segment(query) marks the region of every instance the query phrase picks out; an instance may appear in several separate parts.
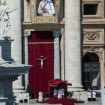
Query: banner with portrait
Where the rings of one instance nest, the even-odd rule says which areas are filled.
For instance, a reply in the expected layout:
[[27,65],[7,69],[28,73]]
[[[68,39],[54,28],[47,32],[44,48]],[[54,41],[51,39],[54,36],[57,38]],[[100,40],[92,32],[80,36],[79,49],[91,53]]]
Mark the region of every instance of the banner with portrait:
[[30,12],[32,24],[46,24],[44,23],[53,24],[57,24],[58,22],[59,15],[60,9],[60,0],[30,0]]

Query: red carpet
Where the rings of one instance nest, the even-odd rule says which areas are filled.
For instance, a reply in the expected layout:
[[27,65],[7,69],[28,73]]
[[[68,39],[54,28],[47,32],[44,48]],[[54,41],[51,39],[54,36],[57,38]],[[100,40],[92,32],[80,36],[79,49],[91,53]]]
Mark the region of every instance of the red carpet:
[[45,103],[52,104],[56,104],[69,105],[74,105],[74,103],[84,103],[84,101],[78,101],[74,99],[71,99],[65,98],[63,99],[49,99],[49,100],[42,102]]

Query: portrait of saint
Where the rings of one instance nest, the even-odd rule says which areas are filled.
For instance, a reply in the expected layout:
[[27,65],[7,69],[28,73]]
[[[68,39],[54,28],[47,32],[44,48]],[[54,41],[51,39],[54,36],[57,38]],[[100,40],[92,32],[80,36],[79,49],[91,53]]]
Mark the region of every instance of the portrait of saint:
[[37,8],[38,8],[37,11],[37,15],[40,16],[54,16],[55,14],[54,1],[55,0],[36,0],[38,1],[37,4],[38,5]]

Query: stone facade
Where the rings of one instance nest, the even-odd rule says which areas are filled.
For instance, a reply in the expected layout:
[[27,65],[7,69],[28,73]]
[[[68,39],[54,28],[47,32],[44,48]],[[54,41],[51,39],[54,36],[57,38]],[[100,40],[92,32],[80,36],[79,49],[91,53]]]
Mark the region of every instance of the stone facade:
[[[81,0],[74,0],[70,3],[70,0],[61,0],[61,9],[59,16],[60,16],[59,20],[59,24],[37,24],[35,25],[31,24],[30,13],[30,9],[29,0],[22,0],[21,3],[17,1],[20,1],[18,0],[14,0],[18,2],[13,2],[16,6],[19,11],[14,13],[15,15],[11,15],[15,22],[11,22],[14,27],[12,29],[12,38],[16,40],[12,43],[12,57],[16,59],[19,63],[21,63],[23,58],[23,63],[28,64],[28,37],[32,31],[50,31],[55,32],[53,31],[59,30],[62,35],[58,38],[54,38],[58,40],[56,41],[55,39],[55,47],[57,46],[58,47],[55,52],[58,56],[58,60],[57,63],[61,63],[59,68],[58,66],[57,68],[61,75],[58,74],[57,77],[59,77],[59,75],[62,80],[66,80],[73,83],[72,91],[73,89],[78,89],[82,90],[82,86],[81,73],[82,71],[81,66],[82,60],[85,55],[89,53],[91,54],[92,53],[96,54],[99,58],[100,68],[100,81],[101,89],[104,89],[105,85],[105,77],[104,73],[105,65],[104,67],[105,57],[105,37],[104,39],[105,33],[105,19],[104,8],[105,1],[103,0],[82,0],[82,2],[79,1]],[[17,84],[18,82],[18,88],[23,89],[21,79],[19,76],[20,80],[15,82]],[[16,48],[13,47],[14,43],[16,46],[20,46],[17,48],[19,49],[19,53],[15,53]],[[25,76],[26,86],[28,83],[28,72]],[[70,79],[69,77],[73,71],[75,68],[75,71],[72,77]],[[21,46],[22,38],[24,39],[23,47]],[[16,20],[14,16],[16,16],[20,17]],[[21,20],[22,18],[22,29],[21,26],[21,21],[19,21],[19,19]],[[69,8],[70,5],[74,9]],[[21,51],[25,51],[23,53],[23,57]],[[8,2],[8,6],[11,7],[11,6]],[[75,52],[73,55],[71,51]],[[15,25],[14,23],[19,23]],[[76,76],[79,78],[74,78]],[[22,31],[22,36],[21,33],[21,29]],[[59,46],[60,46],[60,50],[59,51]],[[94,11],[90,11],[90,9],[92,10]],[[72,44],[71,45],[71,46],[68,45]],[[71,54],[70,55],[70,56],[67,55]],[[13,5],[12,6],[15,8]],[[60,40],[60,44],[59,43]]]
[[[105,50],[104,48],[105,40],[104,35],[105,37],[104,33],[105,35],[104,31],[105,32],[104,24],[105,20],[104,11],[104,7],[105,1],[103,0],[95,0],[97,1],[91,0],[83,0],[82,3],[82,50],[83,48],[82,53],[83,51],[82,56],[83,56],[87,54],[88,53],[93,53],[97,54],[98,58],[99,56],[100,70],[100,75],[101,85],[101,89],[104,89],[105,84],[104,67],[104,61],[105,63],[104,54]],[[86,7],[84,6],[89,5],[91,4],[92,5],[96,5],[95,10],[96,8],[96,14],[92,15],[88,14],[88,15],[83,13],[85,12],[84,11]]]
[[[81,5],[81,24],[81,41],[82,48],[81,50],[82,54],[81,58],[82,58],[88,53],[96,53],[99,58],[100,68],[100,72],[101,88],[103,89],[105,85],[104,67],[104,43],[105,45],[104,38],[104,33],[105,29],[104,28],[105,20],[104,11],[104,7],[105,1],[103,0],[82,0]],[[68,18],[65,19],[66,15],[69,15],[67,14],[66,14],[68,9],[67,6],[66,1],[62,0],[61,5],[61,9],[62,11],[60,13],[59,24],[55,25],[54,24],[50,25],[51,24],[46,25],[46,24],[42,26],[43,25],[31,25],[31,23],[29,11],[29,2],[26,0],[24,0],[23,6],[24,8],[23,25],[24,32],[25,31],[46,31],[61,30],[62,36],[59,38],[61,38],[60,42],[60,46],[61,56],[60,54],[61,62],[61,67],[60,65],[61,71],[61,79],[64,80],[65,80],[65,55],[65,50],[64,52],[65,46],[65,25],[68,24],[64,21]],[[94,11],[91,13],[90,13],[84,12],[89,9],[90,6],[90,9],[92,5]],[[68,25],[69,29],[70,23],[68,23],[69,27]],[[76,5],[78,4],[73,4]],[[73,5],[72,3],[71,5]],[[70,12],[69,10],[68,12]]]

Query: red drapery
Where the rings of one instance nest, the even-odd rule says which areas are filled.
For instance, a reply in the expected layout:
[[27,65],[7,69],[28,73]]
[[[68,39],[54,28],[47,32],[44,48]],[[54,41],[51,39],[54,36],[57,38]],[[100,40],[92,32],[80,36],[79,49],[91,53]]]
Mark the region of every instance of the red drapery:
[[[34,93],[34,97],[37,98],[38,98],[38,95],[39,91],[46,92],[48,92],[48,82],[49,80],[53,80],[54,78],[54,43],[50,43],[50,42],[54,42],[54,40],[52,32],[32,32],[30,37],[29,38],[28,43],[29,41],[29,47],[28,45],[29,53],[29,64],[34,66],[30,69],[29,76],[29,82],[31,85]],[[42,55],[44,58],[48,58],[44,61],[44,65],[43,72],[41,72],[41,62],[36,59],[41,57]]]

